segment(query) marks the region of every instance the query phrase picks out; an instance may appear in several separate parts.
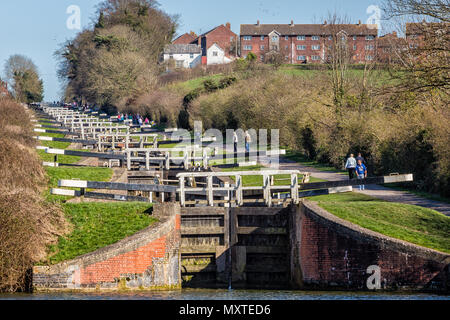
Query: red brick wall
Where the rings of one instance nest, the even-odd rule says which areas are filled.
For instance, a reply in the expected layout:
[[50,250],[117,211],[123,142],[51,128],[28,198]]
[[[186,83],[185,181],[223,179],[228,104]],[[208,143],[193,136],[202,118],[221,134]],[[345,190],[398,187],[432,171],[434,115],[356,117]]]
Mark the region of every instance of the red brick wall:
[[142,286],[148,287],[157,286],[170,286],[181,283],[179,272],[179,245],[180,241],[181,219],[179,206],[168,204],[155,206],[154,212],[161,214],[160,222],[130,237],[110,246],[100,249],[95,252],[80,257],[66,263],[47,267],[35,267],[33,271],[33,286],[37,289],[86,289],[99,287],[103,289],[113,289],[118,287],[121,279],[125,279],[127,287],[134,288]]
[[[210,48],[216,42],[225,52],[228,57],[230,56],[230,49],[232,44],[231,37],[233,37],[234,41],[238,40],[238,36],[228,28],[223,25],[218,27],[209,33],[203,36],[206,37],[206,50]],[[200,39],[199,43],[202,43]]]
[[428,249],[404,249],[401,245],[389,244],[389,240],[383,241],[371,239],[369,234],[346,232],[345,228],[336,229],[330,221],[314,218],[307,209],[302,211],[300,221],[300,229],[298,233],[300,237],[299,262],[304,286],[333,287],[359,289],[367,289],[367,279],[371,276],[366,273],[368,267],[374,265],[381,268],[381,284],[385,289],[404,288],[420,289],[432,287],[436,282],[445,287],[445,271],[448,266],[449,258],[442,258],[433,253],[423,254]]
[[[299,64],[303,62],[297,60],[297,56],[305,56],[308,63],[323,63],[322,58],[327,56],[328,45],[329,39],[321,37],[319,40],[312,40],[312,36],[306,36],[306,40],[298,40],[296,36],[288,36],[288,40],[282,35],[279,42],[281,52],[285,52],[288,57],[288,63]],[[356,49],[354,53],[354,63],[358,63],[365,62],[366,56],[370,55],[376,57],[376,40],[366,40],[365,36],[357,36],[356,40],[353,40],[353,36],[349,36],[347,42],[353,52],[354,45],[356,45]],[[268,35],[264,35],[264,40],[261,40],[261,36],[252,36],[252,40],[244,40],[244,35],[241,35],[241,56],[244,57],[250,52],[256,53],[259,62],[261,60],[261,56],[270,51],[269,44],[269,39]],[[302,45],[306,46],[306,50],[297,50],[297,45]],[[366,45],[373,45],[375,49],[366,51]],[[320,50],[312,50],[312,45],[320,45]],[[311,59],[313,55],[322,57],[321,59],[315,61]],[[245,45],[251,45],[253,50],[245,50]],[[264,44],[264,51],[259,47]],[[289,49],[285,49],[287,45]],[[323,50],[323,49],[325,49],[325,56]]]

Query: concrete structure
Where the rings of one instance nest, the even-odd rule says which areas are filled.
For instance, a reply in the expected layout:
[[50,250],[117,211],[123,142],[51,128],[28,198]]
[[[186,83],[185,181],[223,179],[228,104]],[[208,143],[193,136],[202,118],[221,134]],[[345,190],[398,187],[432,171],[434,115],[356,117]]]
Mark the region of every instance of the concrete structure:
[[293,20],[290,24],[261,24],[259,21],[255,24],[245,24],[241,25],[240,37],[241,45],[241,56],[245,57],[251,52],[255,53],[260,61],[264,61],[264,56],[270,52],[279,52],[285,56],[286,63],[296,64],[311,63],[323,63],[327,61],[328,53],[336,38],[346,42],[353,54],[354,63],[361,63],[374,60],[376,53],[376,40],[378,36],[378,30],[376,25],[360,24],[344,24],[336,25],[328,24],[326,21],[322,24],[294,24]]
[[202,52],[201,48],[197,45],[193,44],[170,44],[165,47],[163,55],[163,61],[170,64],[173,61],[175,68],[193,68],[201,64],[201,58]]
[[155,205],[153,215],[161,220],[159,222],[142,231],[115,244],[111,245],[69,261],[52,266],[41,266],[33,268],[33,288],[37,291],[60,290],[90,290],[97,289],[101,290],[142,289],[168,289],[180,287],[181,282],[179,244],[180,244],[180,207],[174,203],[173,204]]

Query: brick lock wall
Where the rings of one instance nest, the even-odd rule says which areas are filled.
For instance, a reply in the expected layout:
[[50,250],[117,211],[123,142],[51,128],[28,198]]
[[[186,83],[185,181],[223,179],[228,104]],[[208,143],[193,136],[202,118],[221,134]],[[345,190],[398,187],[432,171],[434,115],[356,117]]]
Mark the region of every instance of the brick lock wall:
[[[295,243],[292,258],[291,274],[297,279],[297,285],[305,287],[367,290],[367,279],[372,275],[367,273],[367,267],[372,266],[378,266],[381,270],[381,284],[383,289],[411,289],[416,290],[425,289],[441,291],[448,291],[448,275],[450,256],[439,252],[410,244],[374,233],[337,218],[309,202],[297,211],[296,231],[290,243]],[[300,275],[295,273],[300,271]]]
[[38,290],[67,289],[71,290],[95,288],[106,289],[116,289],[120,287],[120,282],[124,279],[126,287],[131,289],[135,288],[170,287],[181,285],[180,261],[179,252],[181,221],[179,205],[172,204],[156,205],[153,214],[160,218],[160,222],[132,236],[112,245],[75,259],[58,265],[45,267],[35,267],[33,271],[33,287]]

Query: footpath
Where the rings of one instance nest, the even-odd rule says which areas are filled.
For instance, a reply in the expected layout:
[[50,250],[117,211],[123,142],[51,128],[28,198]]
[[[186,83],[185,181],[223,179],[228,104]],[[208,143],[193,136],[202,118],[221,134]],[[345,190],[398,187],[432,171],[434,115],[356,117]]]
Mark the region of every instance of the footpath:
[[[450,216],[450,204],[429,199],[423,198],[409,192],[391,189],[380,185],[371,185],[365,187],[366,191],[361,191],[357,188],[354,188],[354,192],[360,193],[379,199],[392,202],[414,205],[435,210],[447,216]],[[303,165],[294,161],[281,157],[279,165],[280,170],[298,170],[304,172],[310,172],[312,177],[313,177],[329,181],[339,181],[348,179],[347,175],[342,174],[330,171],[321,171],[315,168]],[[261,164],[268,167],[271,165],[266,161],[262,160]]]

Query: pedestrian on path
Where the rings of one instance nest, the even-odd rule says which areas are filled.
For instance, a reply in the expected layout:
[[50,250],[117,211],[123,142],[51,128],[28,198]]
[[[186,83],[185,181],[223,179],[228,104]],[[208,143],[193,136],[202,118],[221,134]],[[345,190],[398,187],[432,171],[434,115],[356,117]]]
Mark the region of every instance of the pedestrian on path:
[[234,131],[233,136],[234,151],[235,155],[238,151],[238,143],[239,141],[238,136],[236,131]]
[[351,180],[355,178],[355,173],[357,164],[357,160],[354,158],[354,154],[350,154],[350,156],[347,160],[345,167],[347,170],[349,174],[349,179]]
[[245,134],[245,148],[247,153],[251,152],[250,151],[250,145],[252,141],[252,140],[251,136],[248,131],[246,131]]
[[359,161],[359,159],[362,163],[363,164],[365,165],[366,163],[364,157],[363,158],[361,153],[358,153],[358,156],[356,157],[356,161]]
[[[367,178],[367,167],[363,164],[362,160],[357,160],[357,164],[356,169],[357,178],[362,180],[366,178]],[[359,188],[361,192],[362,191],[365,190],[365,186],[361,184]]]

